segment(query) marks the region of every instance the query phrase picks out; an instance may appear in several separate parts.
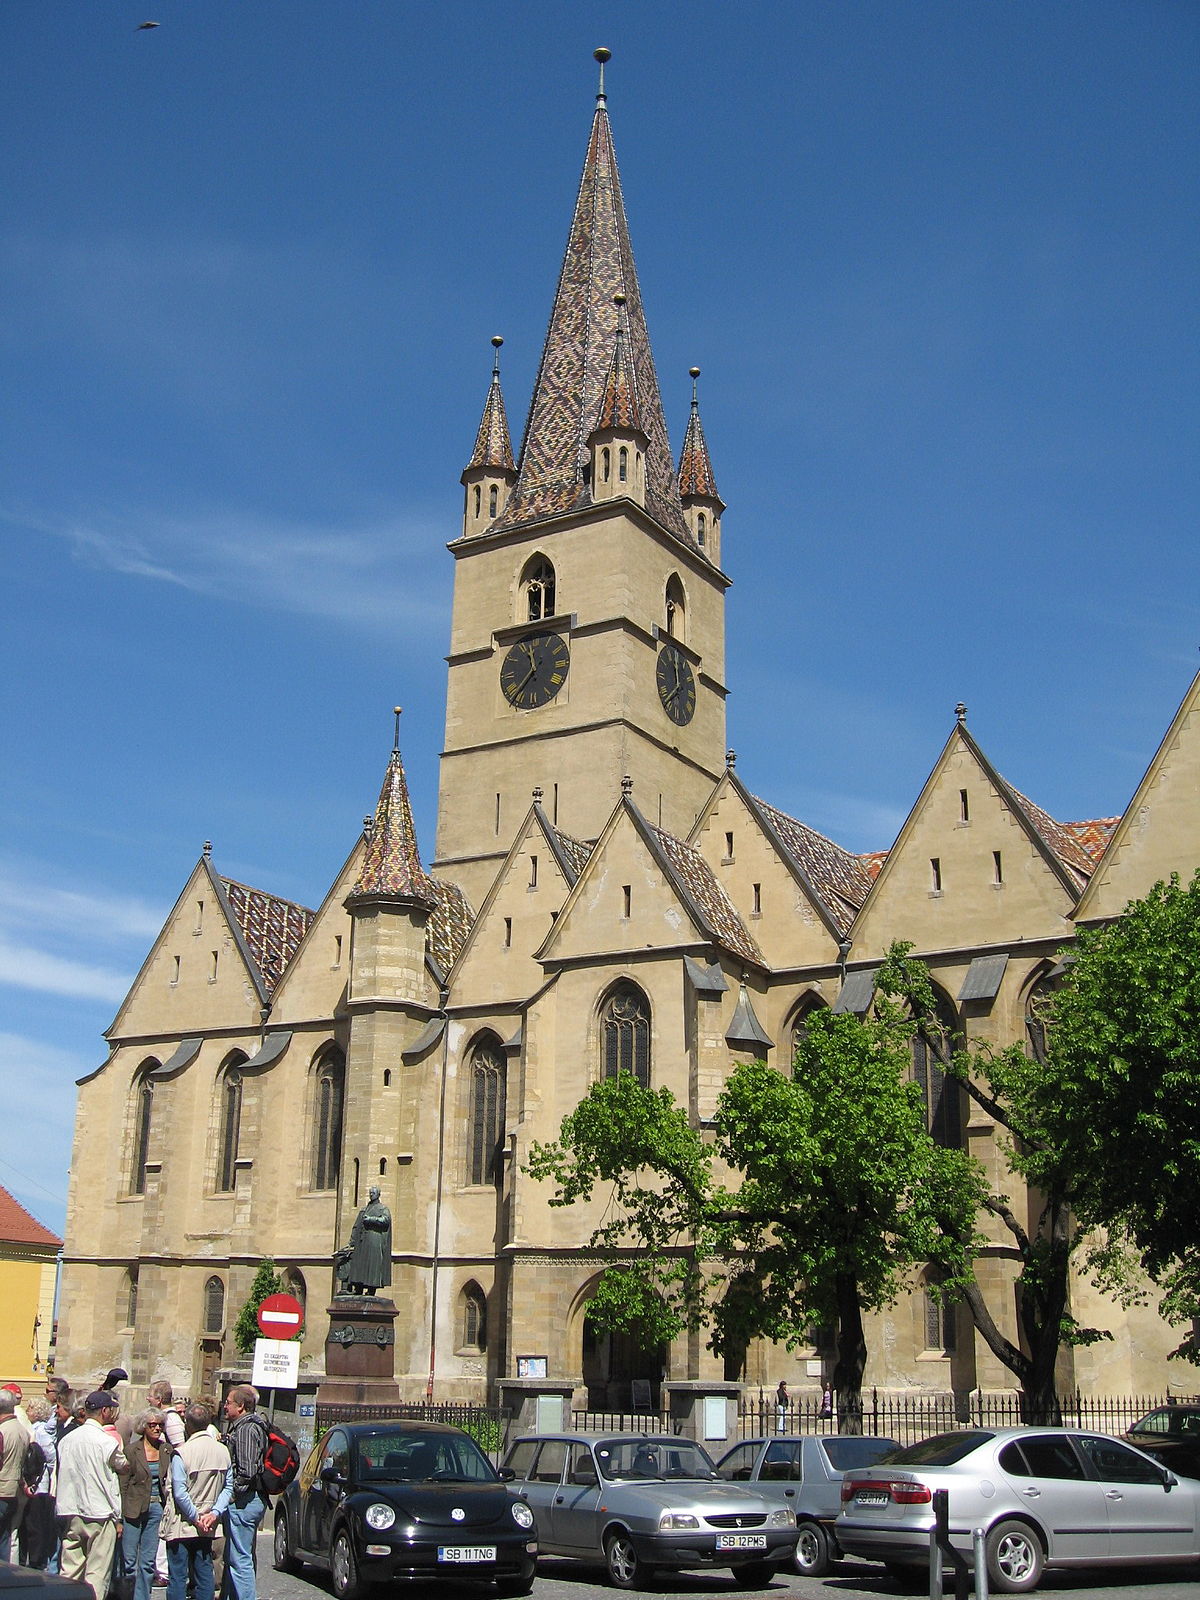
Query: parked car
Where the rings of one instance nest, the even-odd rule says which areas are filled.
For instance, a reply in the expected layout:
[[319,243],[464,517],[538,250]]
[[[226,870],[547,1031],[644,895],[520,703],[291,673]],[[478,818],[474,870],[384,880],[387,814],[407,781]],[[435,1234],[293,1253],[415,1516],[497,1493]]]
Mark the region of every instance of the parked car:
[[0,1561],[0,1595],[12,1595],[12,1600],[94,1600],[94,1594],[90,1585],[80,1580],[64,1578],[60,1575]]
[[870,1436],[776,1434],[748,1439],[728,1451],[717,1463],[717,1472],[728,1481],[756,1484],[763,1495],[794,1510],[797,1523],[797,1538],[793,1566],[802,1576],[823,1576],[842,1554],[833,1527],[840,1508],[840,1483],[844,1470],[876,1464],[901,1447],[893,1439]]
[[1200,1480],[1200,1405],[1179,1404],[1157,1408],[1131,1425],[1123,1437],[1129,1443],[1139,1448],[1179,1475]]
[[283,1572],[307,1563],[328,1571],[337,1600],[352,1600],[367,1583],[491,1580],[502,1597],[528,1595],[536,1567],[537,1536],[534,1516],[525,1502],[514,1497],[485,1455],[464,1431],[447,1425],[394,1419],[385,1423],[335,1426],[316,1445],[295,1480],[276,1504],[274,1519],[274,1563]]
[[984,1527],[989,1581],[995,1591],[1019,1593],[1036,1589],[1045,1568],[1086,1568],[1125,1564],[1144,1566],[1200,1561],[1200,1482],[1179,1478],[1146,1455],[1109,1436],[1057,1428],[1012,1428],[943,1434],[898,1451],[884,1464],[845,1473],[841,1488],[843,1510],[836,1523],[837,1539],[848,1553],[882,1561],[900,1577],[910,1577],[913,1566],[928,1565],[933,1490],[948,1489],[949,1537],[956,1550],[970,1557],[973,1528]]
[[658,1566],[677,1570],[729,1568],[741,1587],[759,1587],[792,1558],[796,1534],[794,1513],[752,1489],[729,1484],[718,1476],[710,1457],[697,1442],[673,1436],[575,1433],[526,1436],[512,1444],[503,1467],[514,1475],[512,1486],[537,1514],[540,1552],[605,1563],[610,1580],[620,1589],[643,1587]]

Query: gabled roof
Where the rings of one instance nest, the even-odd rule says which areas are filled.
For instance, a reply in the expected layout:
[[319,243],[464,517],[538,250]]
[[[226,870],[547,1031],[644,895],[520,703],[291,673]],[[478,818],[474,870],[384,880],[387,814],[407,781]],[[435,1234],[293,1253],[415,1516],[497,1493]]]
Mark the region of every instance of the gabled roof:
[[0,1243],[47,1247],[55,1249],[61,1248],[63,1241],[34,1218],[7,1189],[0,1185]]
[[228,878],[218,876],[217,881],[226,901],[231,918],[240,934],[244,953],[259,975],[265,998],[272,994],[290,963],[315,916],[315,912],[301,905],[250,887]]
[[474,920],[473,911],[462,889],[455,883],[435,878],[430,878],[435,897],[435,905],[426,927],[426,946],[442,977],[449,973],[465,944]]
[[629,234],[604,94],[599,95],[572,222],[531,403],[513,491],[493,529],[509,528],[591,505],[591,494],[584,480],[588,438],[596,428],[617,338],[618,308],[614,297],[624,294],[625,360],[646,439],[645,509],[662,526],[694,547],[682,510]]
[[1078,838],[1069,828],[1059,823],[1040,807],[993,772],[994,781],[1015,808],[1022,813],[1033,830],[1062,866],[1077,879],[1076,888],[1081,891],[1089,879],[1095,863]]
[[540,816],[547,838],[555,854],[569,887],[573,887],[591,855],[593,845],[579,840],[557,828],[546,817],[539,804],[536,808]]
[[1098,863],[1103,856],[1120,819],[1116,816],[1085,821],[1064,823],[1062,826],[1076,838],[1093,864]]
[[477,468],[492,468],[511,473],[516,472],[500,381],[498,352],[472,455],[463,474]]
[[625,803],[676,890],[690,907],[697,924],[705,935],[732,953],[760,967],[766,966],[762,952],[742,920],[725,890],[699,851],[670,834],[649,824],[627,797]]
[[746,794],[747,801],[788,862],[799,875],[810,897],[826,909],[839,934],[847,930],[871,887],[872,877],[862,858],[849,852],[808,826],[791,817],[757,797]]

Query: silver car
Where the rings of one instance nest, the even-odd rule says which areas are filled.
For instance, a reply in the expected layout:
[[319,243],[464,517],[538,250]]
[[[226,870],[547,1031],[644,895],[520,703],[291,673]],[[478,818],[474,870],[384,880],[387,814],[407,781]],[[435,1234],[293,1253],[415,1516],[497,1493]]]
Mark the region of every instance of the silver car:
[[989,1582],[995,1591],[1019,1593],[1036,1589],[1044,1569],[1180,1563],[1200,1561],[1200,1482],[1181,1479],[1139,1451],[1109,1436],[1060,1428],[1028,1427],[943,1434],[900,1450],[884,1464],[844,1474],[841,1490],[843,1509],[836,1523],[837,1538],[847,1553],[882,1561],[902,1579],[912,1576],[912,1567],[928,1563],[933,1491],[947,1489],[950,1543],[967,1557],[971,1554],[973,1528],[985,1529]]
[[627,1589],[644,1586],[655,1568],[690,1569],[729,1568],[740,1587],[759,1587],[792,1558],[796,1536],[795,1513],[753,1490],[729,1484],[718,1477],[710,1457],[697,1442],[673,1436],[578,1433],[526,1436],[513,1443],[503,1465],[513,1490],[536,1514],[540,1553],[603,1562],[614,1585]]
[[896,1440],[873,1436],[775,1434],[745,1440],[719,1459],[716,1470],[726,1481],[755,1484],[765,1496],[795,1511],[798,1532],[793,1567],[802,1576],[822,1577],[841,1554],[833,1527],[840,1508],[840,1487],[843,1471],[875,1464],[900,1448]]

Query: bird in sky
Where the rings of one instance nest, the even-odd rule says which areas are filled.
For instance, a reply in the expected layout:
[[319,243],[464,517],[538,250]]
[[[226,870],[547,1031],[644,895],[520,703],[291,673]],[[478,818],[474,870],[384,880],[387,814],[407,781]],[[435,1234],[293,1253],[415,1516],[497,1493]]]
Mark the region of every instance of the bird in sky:
[[139,31],[157,28],[161,25],[156,21],[148,21],[143,22],[136,27],[135,31]]

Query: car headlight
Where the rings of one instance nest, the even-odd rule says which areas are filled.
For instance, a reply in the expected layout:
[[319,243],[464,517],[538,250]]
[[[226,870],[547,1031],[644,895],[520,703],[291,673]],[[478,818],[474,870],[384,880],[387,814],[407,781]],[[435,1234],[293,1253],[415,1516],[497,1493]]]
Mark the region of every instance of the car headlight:
[[392,1506],[379,1502],[369,1505],[364,1514],[364,1519],[370,1528],[381,1531],[392,1527],[396,1519],[396,1511]]
[[520,1500],[514,1500],[510,1504],[511,1515],[519,1527],[526,1529],[531,1528],[534,1523],[534,1516],[529,1506]]
[[785,1526],[790,1527],[796,1525],[796,1516],[792,1509],[785,1507],[772,1511],[767,1520],[769,1526]]
[[685,1513],[665,1511],[660,1516],[658,1525],[659,1531],[665,1531],[685,1529],[698,1529],[700,1525],[698,1518],[694,1515]]

